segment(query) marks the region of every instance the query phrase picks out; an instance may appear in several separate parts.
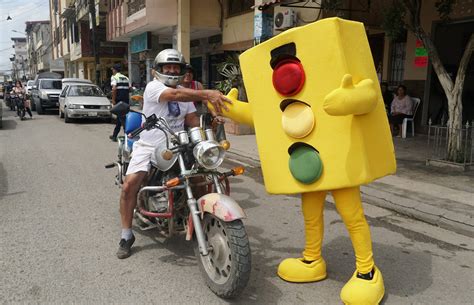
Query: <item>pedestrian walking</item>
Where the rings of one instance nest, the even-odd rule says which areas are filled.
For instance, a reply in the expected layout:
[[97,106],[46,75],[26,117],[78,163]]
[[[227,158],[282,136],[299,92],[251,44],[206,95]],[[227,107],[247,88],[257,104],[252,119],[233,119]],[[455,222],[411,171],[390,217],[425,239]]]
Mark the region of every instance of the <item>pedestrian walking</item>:
[[[129,78],[121,73],[121,64],[114,64],[112,68],[113,74],[111,78],[112,96],[112,104],[114,105],[118,102],[123,102],[129,104],[129,99],[130,85]],[[121,127],[125,125],[125,116],[118,116],[115,127],[113,133],[109,138],[113,141],[117,141],[117,137],[120,131]]]

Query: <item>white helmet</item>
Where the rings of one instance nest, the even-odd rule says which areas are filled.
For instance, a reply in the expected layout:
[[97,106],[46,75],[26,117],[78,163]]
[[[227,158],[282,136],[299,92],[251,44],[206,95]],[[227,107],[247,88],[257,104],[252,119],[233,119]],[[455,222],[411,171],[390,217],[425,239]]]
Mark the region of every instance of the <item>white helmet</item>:
[[[165,49],[158,53],[154,61],[155,77],[160,81],[166,85],[171,87],[175,87],[183,81],[185,72],[186,63],[183,55],[178,51],[174,49]],[[179,75],[171,75],[163,74],[163,68],[162,70],[164,64],[177,64],[181,67]]]

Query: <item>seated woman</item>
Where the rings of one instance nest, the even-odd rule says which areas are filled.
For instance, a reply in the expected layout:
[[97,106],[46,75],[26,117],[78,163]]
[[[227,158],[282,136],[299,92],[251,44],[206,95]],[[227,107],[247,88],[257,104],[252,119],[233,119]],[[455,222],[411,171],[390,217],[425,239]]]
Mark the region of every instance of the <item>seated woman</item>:
[[406,93],[406,87],[403,85],[399,85],[396,92],[397,94],[394,98],[391,105],[391,113],[389,117],[389,121],[391,130],[393,135],[395,133],[394,128],[396,124],[398,127],[398,136],[396,137],[401,137],[402,131],[402,124],[404,119],[412,117],[413,113],[413,102],[410,97]]

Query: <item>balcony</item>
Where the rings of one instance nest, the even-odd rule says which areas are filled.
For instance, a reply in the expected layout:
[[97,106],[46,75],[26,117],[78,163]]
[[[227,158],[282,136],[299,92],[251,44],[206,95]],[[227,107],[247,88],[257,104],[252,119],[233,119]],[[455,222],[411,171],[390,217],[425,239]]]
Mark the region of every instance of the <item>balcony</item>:
[[[177,1],[163,0],[130,0],[121,2],[116,6],[110,6],[107,15],[107,40],[114,41],[130,41],[131,38],[148,31],[152,32],[162,37],[171,38],[173,34],[173,26],[177,25],[178,21],[177,17],[178,13]],[[220,32],[219,24],[220,18],[220,8],[216,0],[193,0],[191,3],[191,12],[195,12],[191,19],[191,36],[199,38],[209,36]],[[206,10],[201,9],[206,6]]]
[[76,12],[77,20],[87,20],[89,15],[88,1],[86,0],[77,0],[75,3]]
[[146,0],[130,0],[128,3],[128,11],[127,15],[128,17],[140,11],[146,7]]

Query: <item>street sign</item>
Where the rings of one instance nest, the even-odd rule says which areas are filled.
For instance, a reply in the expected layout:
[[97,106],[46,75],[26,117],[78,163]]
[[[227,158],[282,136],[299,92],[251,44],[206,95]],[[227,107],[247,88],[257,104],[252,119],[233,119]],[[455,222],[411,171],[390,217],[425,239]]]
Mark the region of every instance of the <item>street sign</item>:
[[131,53],[139,53],[151,49],[151,32],[145,32],[143,33],[138,35],[131,38],[130,47]]

